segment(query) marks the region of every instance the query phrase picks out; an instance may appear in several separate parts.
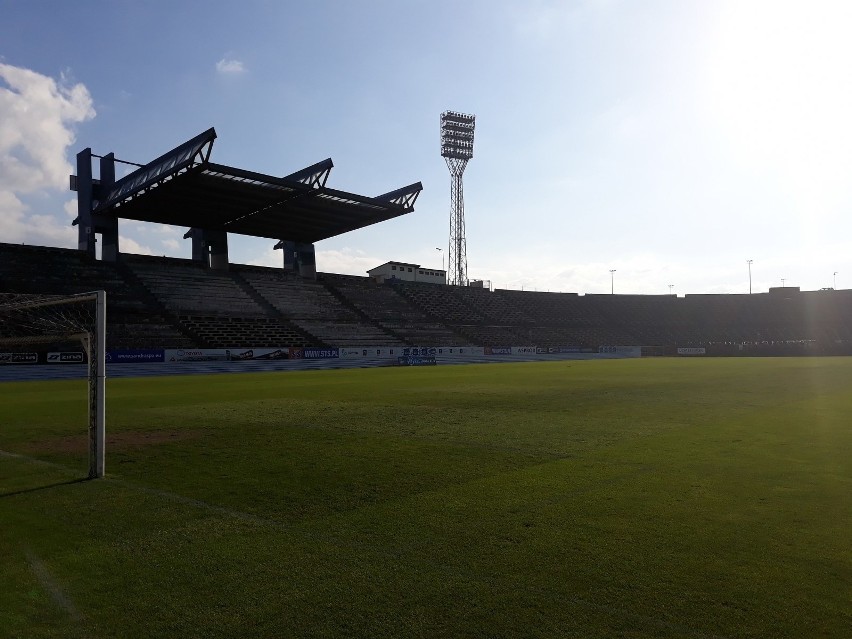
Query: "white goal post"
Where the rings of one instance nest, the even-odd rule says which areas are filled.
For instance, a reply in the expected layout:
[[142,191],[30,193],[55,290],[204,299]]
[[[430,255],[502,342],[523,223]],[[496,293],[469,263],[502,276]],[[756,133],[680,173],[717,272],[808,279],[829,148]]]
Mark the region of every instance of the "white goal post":
[[105,384],[106,334],[106,294],[103,290],[72,295],[0,294],[0,349],[62,341],[79,340],[86,352],[88,361],[88,400],[89,468],[88,477],[92,479],[103,477],[105,470]]

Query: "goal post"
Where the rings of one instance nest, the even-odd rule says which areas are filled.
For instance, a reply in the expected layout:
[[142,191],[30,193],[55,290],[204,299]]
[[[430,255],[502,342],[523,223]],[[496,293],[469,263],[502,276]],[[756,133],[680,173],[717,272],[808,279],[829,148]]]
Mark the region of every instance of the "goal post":
[[79,340],[86,353],[88,364],[88,420],[89,464],[88,477],[92,479],[103,477],[105,472],[105,407],[106,347],[106,292],[102,290],[72,295],[49,295],[0,293],[0,350],[75,340]]
[[104,477],[105,470],[105,422],[106,332],[106,298],[105,291],[101,290],[94,293],[96,306],[94,335],[89,331],[86,341],[87,355],[89,362],[88,374],[89,390],[89,479]]

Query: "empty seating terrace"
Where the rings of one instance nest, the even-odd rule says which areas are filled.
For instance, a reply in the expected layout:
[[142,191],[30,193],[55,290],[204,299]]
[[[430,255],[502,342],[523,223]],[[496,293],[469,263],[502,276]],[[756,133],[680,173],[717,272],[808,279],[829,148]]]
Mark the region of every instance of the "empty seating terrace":
[[451,325],[476,324],[486,324],[491,322],[483,313],[471,306],[464,293],[467,289],[437,284],[421,283],[393,280],[390,284],[395,287],[401,295],[410,301],[429,315],[436,317]]
[[140,279],[148,290],[169,309],[182,314],[264,316],[264,309],[240,288],[228,272],[220,272],[208,269],[190,260],[175,258],[163,258],[133,255],[123,257],[124,261]]
[[346,275],[323,274],[322,279],[327,286],[345,299],[362,315],[397,337],[408,345],[439,345],[448,346],[466,345],[471,342],[454,332],[442,322],[431,317],[415,306],[408,300],[397,293],[393,286],[375,283],[371,278]]
[[448,344],[472,344],[484,346],[502,346],[528,342],[523,338],[524,332],[516,330],[513,323],[526,324],[527,320],[517,309],[507,307],[493,297],[490,291],[483,289],[467,288],[394,280],[390,284],[399,294],[429,317],[447,325],[461,341]]
[[321,343],[337,346],[402,346],[402,341],[360,315],[357,310],[334,295],[322,282],[308,280],[289,274],[280,269],[239,265],[232,269],[259,295],[290,322],[318,339]]
[[145,292],[126,279],[121,270],[114,265],[93,260],[80,251],[68,249],[7,244],[0,244],[0,290],[10,292],[65,295],[101,290],[107,291],[108,344],[110,348],[178,348],[192,346],[192,340],[175,326],[173,321],[146,300]]
[[123,261],[152,295],[170,311],[177,315],[181,325],[186,332],[197,337],[197,341],[209,347],[220,348],[247,346],[268,347],[309,345],[317,341],[262,305],[262,301],[254,299],[250,290],[245,289],[232,273],[210,270],[190,260],[175,258],[163,258],[133,255],[124,257]]
[[611,322],[589,303],[586,296],[581,297],[574,293],[561,293],[497,290],[494,295],[502,299],[505,306],[517,308],[532,324],[522,327],[530,342],[535,345],[552,347],[559,346],[596,347],[602,345],[636,344],[634,337],[620,326]]

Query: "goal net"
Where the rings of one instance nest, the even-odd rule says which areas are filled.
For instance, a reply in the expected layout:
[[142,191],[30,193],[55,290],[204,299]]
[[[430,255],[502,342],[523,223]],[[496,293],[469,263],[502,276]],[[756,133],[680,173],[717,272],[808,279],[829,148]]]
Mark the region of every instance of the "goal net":
[[0,293],[0,361],[10,362],[23,355],[37,349],[63,350],[69,344],[81,344],[86,355],[88,367],[89,449],[89,479],[104,476],[105,412],[105,344],[106,332],[105,291],[71,295],[51,295]]

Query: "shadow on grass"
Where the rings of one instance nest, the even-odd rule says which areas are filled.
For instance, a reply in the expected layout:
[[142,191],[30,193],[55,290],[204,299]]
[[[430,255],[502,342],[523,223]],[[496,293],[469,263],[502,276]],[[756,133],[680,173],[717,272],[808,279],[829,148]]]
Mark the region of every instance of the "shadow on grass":
[[11,497],[23,494],[31,493],[58,487],[63,486],[70,485],[91,480],[87,477],[81,477],[83,478],[78,478],[49,484],[42,486],[14,491],[4,493],[0,493],[0,499]]

